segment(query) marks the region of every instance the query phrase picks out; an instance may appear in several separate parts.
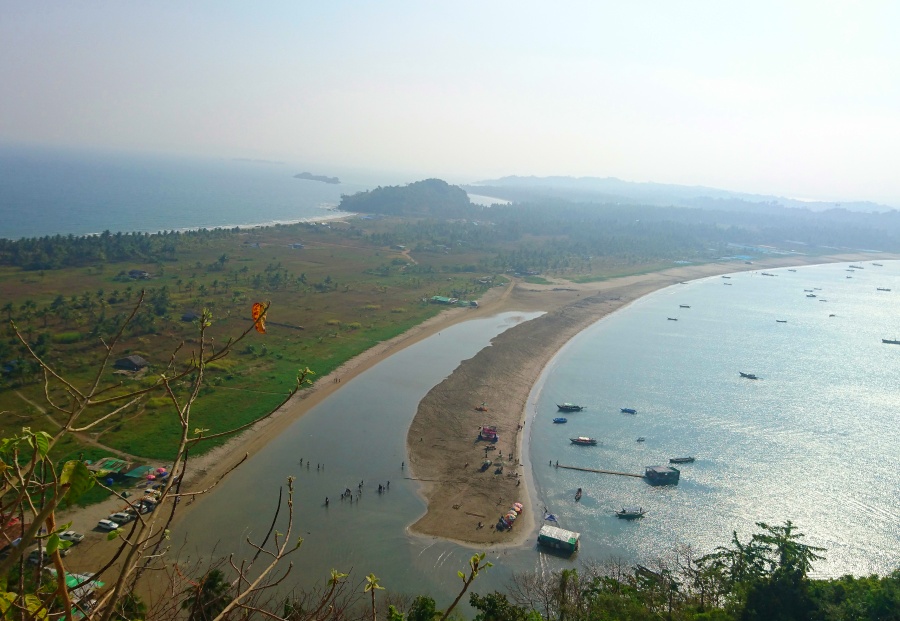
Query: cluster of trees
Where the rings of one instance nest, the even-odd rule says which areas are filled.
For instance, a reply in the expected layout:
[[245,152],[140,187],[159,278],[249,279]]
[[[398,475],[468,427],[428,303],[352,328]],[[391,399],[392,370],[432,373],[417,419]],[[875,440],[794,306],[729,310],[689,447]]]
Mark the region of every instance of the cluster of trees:
[[[211,239],[239,233],[239,228],[229,229],[203,229],[183,232],[171,231],[152,234],[144,232],[125,233],[105,231],[98,235],[79,236],[71,235],[58,235],[16,240],[0,239],[0,264],[18,267],[27,270],[48,270],[129,261],[137,261],[151,263],[174,260],[180,245],[187,241],[201,244]],[[221,269],[224,263],[212,265]]]

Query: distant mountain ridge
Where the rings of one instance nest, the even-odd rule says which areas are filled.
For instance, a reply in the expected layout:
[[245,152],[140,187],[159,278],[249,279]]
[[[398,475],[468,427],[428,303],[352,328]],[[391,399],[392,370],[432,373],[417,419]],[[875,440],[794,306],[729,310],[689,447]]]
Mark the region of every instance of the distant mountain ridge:
[[508,176],[497,179],[480,181],[464,187],[469,191],[511,200],[528,200],[528,196],[551,197],[579,201],[646,204],[650,205],[721,209],[746,208],[748,202],[761,207],[778,207],[799,208],[815,211],[839,209],[855,212],[881,212],[894,211],[894,207],[867,201],[838,202],[806,201],[771,195],[751,194],[701,186],[690,186],[649,182],[632,182],[614,178],[553,176],[547,177],[525,176]]

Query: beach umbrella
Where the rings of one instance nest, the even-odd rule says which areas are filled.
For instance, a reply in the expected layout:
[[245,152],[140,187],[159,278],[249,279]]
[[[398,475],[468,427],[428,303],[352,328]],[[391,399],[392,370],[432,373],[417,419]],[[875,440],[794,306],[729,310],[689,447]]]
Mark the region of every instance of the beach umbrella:
[[147,478],[148,481],[151,481],[156,479],[156,476],[152,474],[148,474],[146,478]]
[[523,507],[522,503],[517,502],[512,504],[513,509],[520,513],[522,512]]
[[507,521],[513,521],[516,519],[517,515],[514,511],[510,511],[506,516]]
[[167,471],[166,468],[162,467],[160,467],[156,469],[156,472],[159,474],[165,473]]

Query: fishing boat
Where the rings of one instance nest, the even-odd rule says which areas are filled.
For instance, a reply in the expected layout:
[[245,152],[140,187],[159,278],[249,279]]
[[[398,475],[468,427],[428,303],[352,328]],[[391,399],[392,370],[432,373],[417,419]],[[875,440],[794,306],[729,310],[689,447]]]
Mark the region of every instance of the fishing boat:
[[753,380],[757,380],[758,376],[752,373],[739,372],[740,376],[740,377]]
[[721,276],[721,278],[726,279],[730,279],[731,277],[726,275],[722,275],[724,276]]
[[851,265],[848,267],[855,269],[859,269],[861,270],[865,268],[863,266]]
[[567,423],[567,418],[561,417],[558,417],[553,419],[552,423],[559,424]]
[[787,320],[777,320],[776,318],[776,322],[779,323],[787,323]]
[[583,445],[590,446],[597,445],[598,441],[596,439],[588,437],[579,437],[575,438],[570,438],[571,443],[578,445]]
[[580,501],[580,500],[582,496],[582,488],[578,488],[575,494],[575,502]]
[[692,463],[695,461],[695,457],[691,456],[684,457],[677,457],[669,459],[669,463]]
[[889,288],[885,288],[879,287],[878,286],[877,291],[884,291],[888,292],[892,290]]
[[883,265],[879,263],[872,263],[873,267],[874,266],[882,267]]
[[625,407],[627,408],[620,408],[620,412],[622,413],[631,414],[636,414],[637,410],[633,408],[629,408]]
[[794,269],[789,269],[787,271],[791,272],[795,272],[798,270]]
[[900,345],[900,339],[882,339],[883,344],[893,344]]
[[731,283],[727,282],[722,284],[726,285],[730,285],[729,286],[733,284]]
[[778,275],[770,273],[764,272],[762,272],[762,275],[765,276],[776,276]]
[[646,440],[646,438],[642,436],[643,437],[638,437],[636,441],[639,442],[645,442]]
[[679,304],[679,308],[691,308],[690,305],[681,304],[680,306]]
[[678,319],[676,318],[668,317],[667,319],[670,321],[678,321]]
[[619,511],[615,512],[617,517],[621,519],[635,519],[643,517],[646,513],[642,508],[638,507],[624,507]]
[[567,402],[562,404],[557,404],[558,410],[566,412],[578,412],[584,410],[586,406],[582,406]]
[[811,293],[806,295],[807,298],[815,298],[818,297],[814,294]]

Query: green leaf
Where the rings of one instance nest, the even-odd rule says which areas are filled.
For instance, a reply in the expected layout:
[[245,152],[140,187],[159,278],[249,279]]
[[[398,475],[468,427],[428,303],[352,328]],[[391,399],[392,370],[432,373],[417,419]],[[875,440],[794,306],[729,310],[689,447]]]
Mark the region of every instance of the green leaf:
[[117,530],[110,531],[107,535],[107,540],[110,541],[115,539],[119,537],[121,533],[119,529],[115,529]]
[[60,541],[59,537],[55,532],[47,538],[46,543],[46,553],[49,555],[53,554],[59,547]]
[[465,581],[465,575],[462,571],[458,571],[457,573],[461,580]]
[[60,484],[70,486],[65,496],[69,502],[75,501],[91,488],[95,482],[95,478],[92,472],[88,470],[84,463],[78,460],[71,460],[64,464],[60,477]]
[[36,432],[33,437],[35,447],[41,457],[46,457],[50,447],[51,436],[45,432]]

